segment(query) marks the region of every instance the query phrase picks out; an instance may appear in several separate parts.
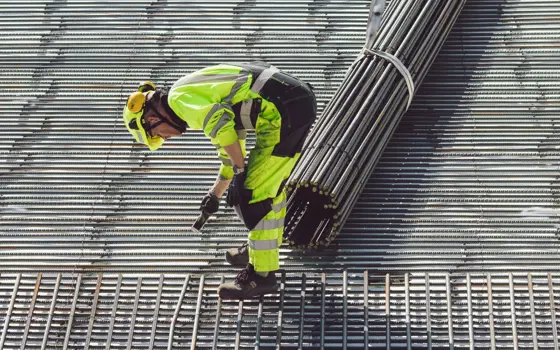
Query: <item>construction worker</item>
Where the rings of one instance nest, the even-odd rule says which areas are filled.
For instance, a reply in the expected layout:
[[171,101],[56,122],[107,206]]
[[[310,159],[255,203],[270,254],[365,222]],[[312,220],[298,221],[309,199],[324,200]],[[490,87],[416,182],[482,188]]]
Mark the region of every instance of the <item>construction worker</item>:
[[[278,287],[274,271],[279,270],[279,246],[281,245],[286,211],[286,197],[284,185],[300,155],[304,141],[316,116],[316,101],[311,86],[263,62],[253,62],[244,64],[225,64],[208,67],[194,72],[179,79],[168,91],[149,82],[143,83],[138,90],[130,95],[123,112],[124,124],[137,141],[145,144],[153,151],[161,147],[166,139],[183,134],[187,129],[202,130],[216,148],[222,162],[217,180],[202,201],[201,209],[211,214],[218,211],[220,199],[227,190],[226,203],[234,209],[249,231],[249,241],[240,247],[226,251],[226,261],[235,266],[244,267],[232,283],[226,283],[219,286],[218,293],[221,298],[230,299],[252,298],[275,291]],[[254,130],[256,137],[255,147],[250,152],[246,163],[245,139],[247,130]]]

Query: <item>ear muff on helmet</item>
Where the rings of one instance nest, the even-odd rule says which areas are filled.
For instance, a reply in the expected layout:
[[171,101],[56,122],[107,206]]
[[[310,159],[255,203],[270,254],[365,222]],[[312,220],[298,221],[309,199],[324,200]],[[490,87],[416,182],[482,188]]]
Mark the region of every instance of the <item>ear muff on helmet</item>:
[[140,84],[136,92],[130,95],[127,102],[127,108],[134,113],[140,112],[144,107],[146,101],[146,97],[145,92],[154,91],[156,90],[155,84],[151,82],[147,81]]
[[146,101],[146,97],[142,92],[138,91],[135,92],[129,96],[127,103],[127,107],[131,112],[136,113],[140,112],[144,107]]

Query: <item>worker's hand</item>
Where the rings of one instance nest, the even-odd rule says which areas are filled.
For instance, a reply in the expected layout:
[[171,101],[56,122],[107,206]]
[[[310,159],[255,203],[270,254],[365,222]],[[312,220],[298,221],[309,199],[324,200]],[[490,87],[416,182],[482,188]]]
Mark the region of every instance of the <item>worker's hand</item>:
[[241,204],[243,200],[244,192],[245,172],[235,175],[234,176],[229,186],[226,199],[226,203],[231,207]]
[[200,209],[203,213],[212,214],[216,213],[218,211],[219,207],[219,199],[214,193],[210,192],[206,195],[205,195],[201,202]]

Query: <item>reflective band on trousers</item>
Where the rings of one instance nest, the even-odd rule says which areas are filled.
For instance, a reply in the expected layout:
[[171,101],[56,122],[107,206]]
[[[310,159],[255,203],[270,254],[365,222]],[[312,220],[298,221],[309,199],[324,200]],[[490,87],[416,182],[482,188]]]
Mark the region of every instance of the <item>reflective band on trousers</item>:
[[273,205],[272,206],[272,210],[276,212],[280,212],[286,205],[286,200],[284,199],[283,201],[277,204]]
[[249,245],[250,249],[255,250],[270,250],[278,248],[278,239],[275,239],[271,240],[249,240]]
[[253,230],[253,231],[260,230],[270,230],[280,228],[282,228],[284,225],[285,218],[280,218],[282,219],[272,220],[262,220],[257,224]]

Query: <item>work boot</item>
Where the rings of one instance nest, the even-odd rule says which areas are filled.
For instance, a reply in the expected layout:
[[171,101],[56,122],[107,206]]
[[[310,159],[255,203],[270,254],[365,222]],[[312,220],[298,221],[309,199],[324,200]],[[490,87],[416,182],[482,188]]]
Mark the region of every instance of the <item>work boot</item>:
[[226,261],[230,264],[234,266],[242,267],[246,267],[249,263],[248,243],[246,242],[238,248],[232,248],[227,251],[225,255]]
[[275,275],[272,271],[268,273],[267,277],[263,277],[256,273],[252,265],[248,264],[246,268],[240,271],[234,281],[235,282],[221,284],[218,288],[218,294],[221,299],[235,299],[239,300],[259,297],[262,295],[275,292],[278,288],[277,280]]

